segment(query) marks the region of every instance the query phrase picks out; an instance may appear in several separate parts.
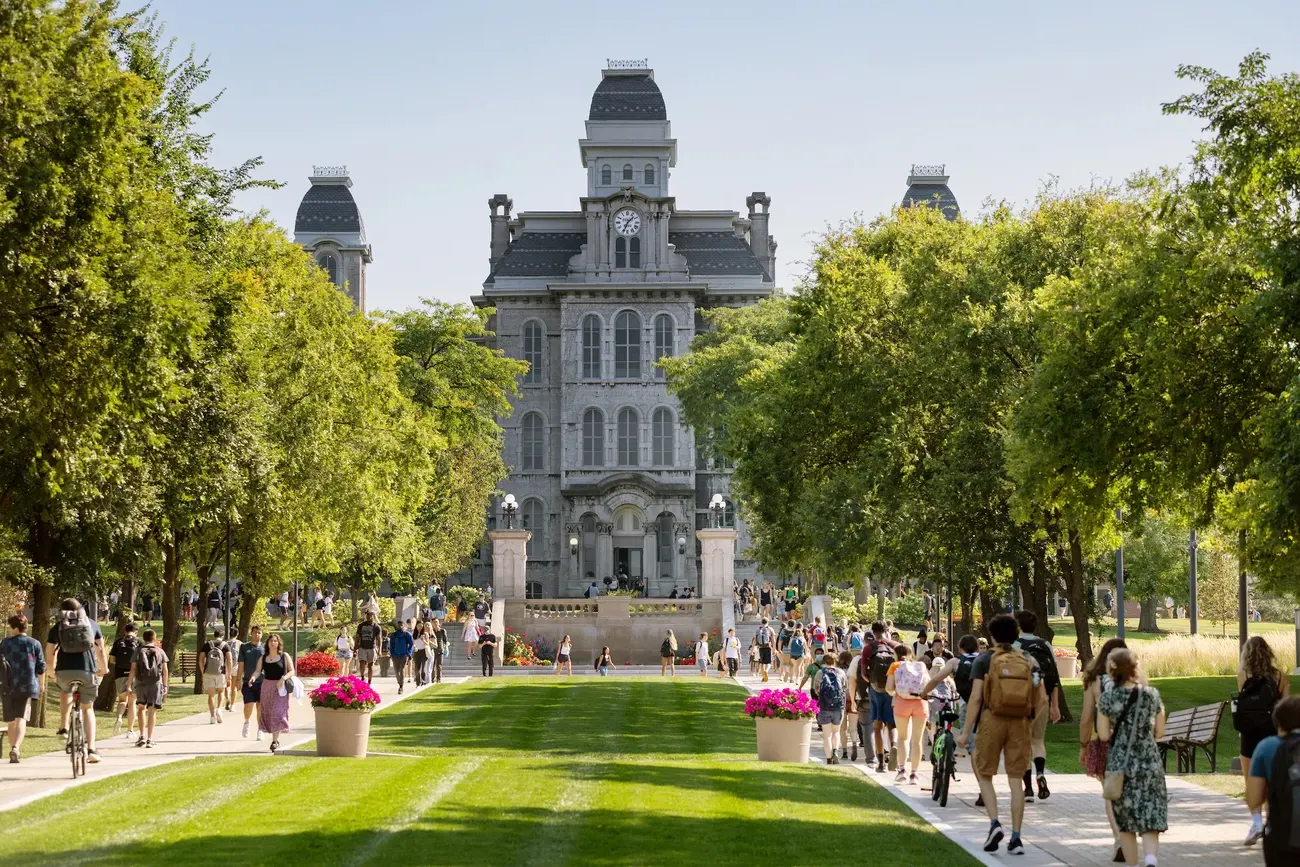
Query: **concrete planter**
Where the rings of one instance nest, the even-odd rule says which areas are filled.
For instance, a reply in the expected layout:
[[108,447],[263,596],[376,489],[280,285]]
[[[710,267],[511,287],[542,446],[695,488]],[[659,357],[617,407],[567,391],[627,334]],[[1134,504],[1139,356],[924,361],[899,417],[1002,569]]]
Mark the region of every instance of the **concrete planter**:
[[371,712],[319,707],[314,707],[316,726],[316,751],[318,756],[364,758],[367,754]]
[[808,763],[813,723],[811,718],[795,720],[772,718],[755,718],[756,726],[758,759],[762,761]]
[[1065,656],[1057,655],[1055,659],[1058,675],[1062,679],[1075,678],[1079,676],[1077,672],[1077,655]]

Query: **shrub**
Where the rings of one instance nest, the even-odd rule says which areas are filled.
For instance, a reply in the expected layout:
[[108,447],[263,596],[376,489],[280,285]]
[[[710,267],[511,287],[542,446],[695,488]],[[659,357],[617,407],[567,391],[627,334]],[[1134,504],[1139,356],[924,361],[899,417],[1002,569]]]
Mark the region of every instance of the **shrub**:
[[298,675],[306,677],[333,676],[338,675],[340,671],[340,662],[333,654],[317,651],[313,651],[302,656],[298,659],[296,669]]
[[504,635],[504,645],[503,650],[504,664],[514,666],[528,666],[550,664],[539,657],[533,645],[529,644],[524,633],[516,633],[507,628]]
[[484,593],[481,589],[466,585],[457,585],[447,589],[448,606],[455,606],[455,600],[459,597],[463,597],[467,605],[471,607],[477,603]]
[[1284,623],[1292,623],[1294,619],[1294,613],[1297,606],[1292,600],[1271,596],[1257,596],[1254,601],[1256,607],[1259,611],[1264,622]]
[[380,697],[362,678],[355,676],[333,677],[310,692],[311,703],[313,707],[367,711],[373,710],[381,701]]
[[813,717],[818,711],[818,704],[809,694],[788,688],[778,690],[766,689],[745,699],[744,711],[746,715],[757,718],[804,719]]

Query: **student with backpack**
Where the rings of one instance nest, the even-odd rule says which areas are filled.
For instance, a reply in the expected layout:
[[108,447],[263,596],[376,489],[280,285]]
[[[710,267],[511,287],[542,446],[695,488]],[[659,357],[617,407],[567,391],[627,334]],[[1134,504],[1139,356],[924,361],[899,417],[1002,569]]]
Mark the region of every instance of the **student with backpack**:
[[760,677],[763,682],[768,682],[769,678],[768,672],[772,663],[772,646],[776,641],[776,634],[769,624],[769,620],[765,617],[761,619],[760,625],[754,636],[755,645],[757,649],[758,658],[757,660]]
[[675,661],[678,645],[673,630],[669,629],[666,632],[666,636],[661,643],[660,651],[661,661],[661,677],[667,672],[671,676],[675,676]]
[[[1275,734],[1262,739],[1255,748],[1247,777],[1246,800],[1252,815],[1252,833],[1244,840],[1247,847],[1263,839],[1265,867],[1290,867],[1300,862],[1300,697],[1286,697],[1276,702],[1271,715]],[[1261,809],[1266,802],[1268,806],[1269,819],[1266,827],[1262,824]],[[1255,833],[1254,820],[1260,820],[1259,832]]]
[[701,677],[707,677],[710,658],[709,646],[707,633],[701,632],[695,643],[694,650],[695,659],[698,670]]
[[847,649],[855,655],[859,655],[865,646],[865,636],[860,625],[855,623],[850,625],[847,637]]
[[399,620],[397,624],[397,629],[390,635],[389,654],[394,670],[398,686],[398,695],[403,694],[405,678],[414,648],[414,637],[407,629],[405,623]]
[[868,687],[868,698],[873,728],[874,747],[878,763],[876,773],[884,773],[888,762],[888,769],[892,771],[898,767],[895,734],[895,721],[892,698],[887,690],[890,670],[896,660],[895,643],[887,635],[885,622],[875,621],[871,626],[873,638],[864,650],[863,657],[867,669]]
[[[260,715],[260,705],[261,683],[250,679],[264,651],[261,642],[262,631],[260,626],[254,625],[250,628],[248,636],[249,640],[242,643],[237,654],[236,673],[243,702],[243,718],[242,737],[247,738],[249,733],[253,715],[255,711]],[[260,741],[263,735],[259,725],[256,732],[256,739]]]
[[28,621],[24,615],[16,614],[8,618],[9,635],[0,642],[0,704],[10,743],[9,763],[18,764],[21,759],[21,747],[25,737],[26,725],[34,701],[41,698],[41,682],[46,670],[44,653],[39,643],[28,635]]
[[[1232,719],[1234,728],[1240,735],[1240,752],[1243,775],[1250,780],[1253,755],[1262,741],[1274,735],[1273,709],[1289,692],[1289,679],[1280,667],[1270,646],[1262,636],[1249,637],[1242,649],[1237,674],[1238,691],[1232,698]],[[1252,810],[1251,827],[1247,836],[1247,846],[1263,835],[1262,818]]]
[[[901,645],[894,648],[897,659],[888,670],[886,690],[892,697],[892,707],[897,729],[897,741],[899,753],[895,782],[907,781],[911,784],[918,783],[918,770],[922,756],[922,746],[928,715],[928,706],[921,697],[928,680],[928,672],[923,663],[913,657],[908,647]],[[904,764],[910,764],[910,777],[905,769]],[[901,755],[906,748],[906,756]]]
[[[740,642],[736,636],[734,628],[729,628],[723,643],[723,649],[729,676],[733,678],[737,677],[739,669]],[[707,641],[706,643],[706,653],[707,651]]]
[[374,663],[382,648],[383,630],[376,621],[376,615],[373,610],[367,610],[363,622],[359,624],[356,632],[355,641],[358,676],[365,678],[368,684],[372,682]]
[[811,680],[811,691],[818,704],[817,722],[821,728],[825,760],[828,765],[840,764],[838,750],[842,744],[841,731],[846,709],[847,680],[844,673],[829,656],[823,654],[814,665],[815,672]]
[[814,651],[820,648],[824,650],[828,639],[828,635],[820,616],[816,616],[812,627],[810,631],[811,643]]
[[594,667],[601,677],[608,676],[609,670],[614,664],[609,646],[603,646],[599,657],[595,660]]
[[869,671],[870,660],[866,655],[864,646],[864,652],[853,656],[847,673],[854,699],[856,729],[854,735],[851,761],[856,762],[858,747],[862,748],[865,765],[869,768],[875,760],[875,753],[871,736],[872,728],[869,687]]
[[97,763],[101,760],[96,748],[96,721],[93,705],[101,678],[108,673],[107,662],[102,633],[98,624],[91,620],[77,599],[69,597],[61,602],[57,618],[46,639],[45,654],[53,668],[56,681],[60,691],[60,726],[57,736],[66,735],[74,684],[80,683],[80,707],[88,750],[87,759],[88,763]]
[[785,674],[785,679],[789,682],[794,682],[802,665],[808,650],[807,640],[801,627],[796,626],[793,630],[786,656],[787,662]]
[[137,648],[131,661],[128,676],[128,691],[134,692],[139,726],[139,738],[136,743],[137,747],[153,748],[157,712],[163,705],[168,687],[169,675],[167,654],[156,643],[156,632],[147,628],[142,635],[142,644]]
[[291,686],[294,673],[293,659],[284,650],[283,643],[278,635],[269,634],[264,642],[263,653],[249,679],[249,684],[261,681],[258,718],[259,731],[272,734],[271,752],[278,752],[280,735],[289,731],[289,699],[293,691]]
[[1031,728],[1031,746],[1034,768],[1025,772],[1023,779],[1026,801],[1032,804],[1034,797],[1033,778],[1036,773],[1038,800],[1045,800],[1051,797],[1045,774],[1046,766],[1046,731],[1049,720],[1056,723],[1060,718],[1060,677],[1056,667],[1054,650],[1050,642],[1034,634],[1038,625],[1038,618],[1032,611],[1022,610],[1014,614],[1020,631],[1020,637],[1014,646],[1030,656],[1037,664],[1049,702],[1049,714],[1035,714]]
[[1019,627],[1012,615],[1000,614],[989,620],[988,628],[995,644],[994,649],[977,657],[971,669],[972,684],[967,718],[955,742],[959,748],[969,743],[972,726],[979,725],[973,767],[990,822],[984,846],[985,852],[996,852],[1005,835],[998,817],[998,806],[993,780],[1002,761],[1012,790],[1011,801],[1012,832],[1007,851],[1011,854],[1023,854],[1024,846],[1020,836],[1025,802],[1022,780],[1031,758],[1031,721],[1034,714],[1046,712],[1047,700],[1036,665],[1031,657],[1013,646],[1019,635]]
[[119,734],[124,718],[127,723],[126,738],[132,737],[136,717],[132,693],[130,689],[130,668],[136,652],[142,642],[136,637],[136,623],[127,620],[120,636],[114,641],[109,654],[117,695],[117,702],[114,715],[114,735]]
[[211,640],[205,642],[200,649],[199,656],[202,667],[201,676],[210,714],[210,724],[219,724],[223,722],[221,714],[222,698],[227,685],[227,679],[233,668],[229,647],[223,639],[223,631],[219,628],[215,628]]
[[[958,731],[965,727],[972,688],[972,673],[974,664],[979,655],[979,642],[975,635],[963,635],[958,644],[960,654],[943,662],[941,668],[935,669],[932,663],[930,678],[922,692],[923,696],[928,697],[941,684],[951,679],[958,697]],[[966,751],[973,759],[974,744],[970,743]],[[981,795],[975,806],[984,806]]]

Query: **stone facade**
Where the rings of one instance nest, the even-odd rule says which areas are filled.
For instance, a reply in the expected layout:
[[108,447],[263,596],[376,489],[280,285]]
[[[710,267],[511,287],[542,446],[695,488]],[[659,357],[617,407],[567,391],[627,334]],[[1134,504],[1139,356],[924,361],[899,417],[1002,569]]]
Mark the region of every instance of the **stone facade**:
[[[715,492],[728,498],[727,520],[739,533],[733,570],[737,579],[757,576],[754,563],[744,558],[749,534],[730,500],[729,468],[713,455],[710,435],[688,427],[654,360],[685,352],[700,326],[702,308],[751,304],[773,293],[776,244],[768,232],[768,197],[759,191],[748,198],[748,215],[732,210],[681,211],[668,189],[678,150],[652,70],[641,65],[613,64],[602,72],[579,148],[588,183],[575,211],[512,212],[513,202],[503,193],[490,198],[490,271],[475,305],[494,308],[494,346],[531,364],[509,418],[503,419],[505,459],[512,472],[501,487],[519,501],[521,525],[533,534],[528,544],[526,591],[533,598],[578,597],[593,579],[645,577],[652,596],[667,596],[674,587],[699,589],[700,551],[694,531],[708,525],[707,504]],[[478,585],[491,578],[487,545],[471,578]]]
[[371,249],[366,239],[363,221],[350,190],[352,183],[345,166],[315,166],[310,180],[311,185],[301,201],[296,215],[294,241],[308,251],[336,285],[351,299],[358,310],[364,314],[367,310],[366,285],[366,265],[372,261]]

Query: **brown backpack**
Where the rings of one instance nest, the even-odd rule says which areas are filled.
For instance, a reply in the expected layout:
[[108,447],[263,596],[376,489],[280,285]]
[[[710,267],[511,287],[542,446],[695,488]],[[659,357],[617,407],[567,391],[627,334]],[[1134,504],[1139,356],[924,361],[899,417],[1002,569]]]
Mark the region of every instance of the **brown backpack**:
[[1019,650],[999,647],[993,654],[984,681],[984,701],[990,712],[999,717],[1018,718],[1028,718],[1033,715],[1035,694],[1032,665],[1027,657]]

